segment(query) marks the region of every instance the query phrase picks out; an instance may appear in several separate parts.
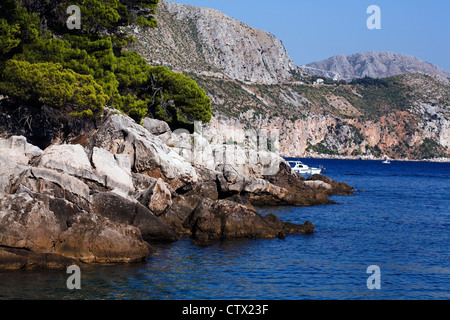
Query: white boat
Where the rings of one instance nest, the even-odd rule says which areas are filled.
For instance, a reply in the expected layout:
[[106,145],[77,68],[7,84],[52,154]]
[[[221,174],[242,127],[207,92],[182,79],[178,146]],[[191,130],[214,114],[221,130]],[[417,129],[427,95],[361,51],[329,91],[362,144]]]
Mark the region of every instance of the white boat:
[[386,164],[390,164],[391,163],[390,160],[386,159],[388,160],[386,160],[381,163]]
[[322,172],[322,168],[318,168],[310,167],[300,161],[287,161],[291,167],[292,170],[298,174],[303,175],[310,175],[319,174]]

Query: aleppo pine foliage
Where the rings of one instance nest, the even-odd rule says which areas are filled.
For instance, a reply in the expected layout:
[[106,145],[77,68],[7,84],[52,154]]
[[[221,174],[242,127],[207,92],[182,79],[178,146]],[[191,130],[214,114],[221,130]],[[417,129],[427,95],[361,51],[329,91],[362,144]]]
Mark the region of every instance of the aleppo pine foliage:
[[199,88],[196,82],[182,74],[176,73],[163,66],[150,66],[138,53],[123,50],[132,39],[123,35],[117,30],[120,26],[135,24],[147,27],[156,27],[157,23],[154,17],[159,0],[70,0],[70,5],[78,5],[81,12],[81,30],[71,30],[65,26],[68,15],[66,11],[69,4],[65,1],[51,0],[36,1],[26,0],[4,0],[0,5],[0,93],[13,100],[21,101],[38,106],[45,105],[65,111],[73,116],[86,115],[96,117],[101,116],[104,105],[109,105],[123,112],[139,122],[147,115],[166,120],[174,125],[192,122],[196,120],[207,122],[211,120],[211,102],[203,89]]

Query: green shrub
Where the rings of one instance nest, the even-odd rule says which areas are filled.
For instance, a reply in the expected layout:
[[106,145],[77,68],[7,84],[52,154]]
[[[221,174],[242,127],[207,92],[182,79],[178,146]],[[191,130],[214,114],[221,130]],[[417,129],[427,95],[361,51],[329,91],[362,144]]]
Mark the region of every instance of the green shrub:
[[118,0],[72,0],[71,4],[79,6],[81,11],[81,25],[83,30],[89,33],[97,33],[105,29],[110,29],[117,25],[122,16],[118,12],[122,12],[126,11],[125,6]]
[[[135,22],[150,27],[157,26],[154,17],[159,0],[75,0],[70,3],[80,7],[82,19],[82,30],[70,30],[64,26],[66,20],[61,20],[61,16],[67,17],[65,10],[69,3],[59,0],[47,0],[43,2],[4,0],[1,5],[0,20],[0,40],[2,45],[0,49],[0,92],[12,98],[41,106],[45,105],[64,110],[76,117],[99,116],[106,102],[139,122],[150,111],[155,116],[181,126],[195,120],[206,122],[211,120],[211,101],[204,91],[192,79],[163,67],[151,67],[137,52],[121,51],[133,38],[120,35],[117,31],[118,26]],[[47,20],[50,27],[58,33],[57,39],[39,23],[41,19]]]
[[39,33],[39,25],[40,21],[39,17],[31,13],[25,8],[17,5],[17,2],[12,0],[8,0],[5,2],[14,2],[14,5],[11,5],[11,12],[8,13],[5,9],[5,19],[11,24],[15,24],[19,26],[20,38],[22,42],[26,43],[32,41],[38,37]]
[[17,48],[22,43],[27,43],[32,41],[38,37],[39,31],[39,17],[28,12],[26,8],[17,5],[16,0],[3,0],[0,9],[0,56],[10,52],[11,50]]
[[120,110],[131,117],[139,124],[143,118],[147,115],[148,111],[148,101],[144,100],[140,100],[135,96],[129,94],[125,96],[118,95],[114,100],[113,106],[117,109]]
[[5,19],[0,19],[0,54],[5,54],[7,53],[16,47],[20,44],[20,39],[16,37],[19,36],[19,26],[18,24],[10,25],[8,23]]
[[313,151],[319,154],[337,155],[339,153],[335,151],[330,149],[321,142],[315,145],[313,145],[308,142],[308,146],[306,150],[309,151]]
[[422,159],[428,159],[440,157],[444,157],[445,155],[444,148],[440,144],[433,140],[428,138],[425,138],[423,142],[417,149],[415,153],[415,156]]
[[81,75],[91,75],[102,88],[104,93],[110,97],[118,93],[119,84],[112,70],[116,59],[113,52],[111,39],[98,39],[92,40],[85,36],[66,36],[65,39],[49,39],[45,40],[37,39],[29,44],[24,45],[22,53],[14,56],[15,60],[24,60],[33,63],[38,63],[49,62],[61,64],[64,69],[69,69]]
[[119,94],[118,87],[119,87],[119,83],[114,73],[110,71],[105,71],[102,77],[95,80],[102,88],[104,93],[110,97],[109,101],[113,97]]
[[175,110],[177,113],[177,119],[183,122],[196,120],[204,122],[208,122],[212,119],[211,104],[211,100],[203,89],[199,88],[196,82],[182,74],[174,72],[163,66],[151,67],[151,73],[163,89],[163,99],[166,101],[171,101]]
[[157,21],[153,19],[150,20],[142,16],[138,16],[136,19],[136,24],[140,26],[149,27],[157,27]]
[[350,84],[357,85],[362,85],[365,87],[388,87],[389,85],[388,81],[385,79],[373,78],[366,76],[367,77],[355,79],[350,82]]
[[90,75],[94,76],[95,72],[99,67],[98,61],[84,50],[76,48],[72,48],[72,45],[68,41],[60,39],[52,39],[44,40],[36,39],[34,42],[24,46],[23,53],[15,56],[15,59],[25,60],[31,63],[50,62],[61,64],[64,68],[71,69],[79,74]]
[[51,63],[39,63],[33,64],[26,61],[9,60],[6,64],[0,88],[1,92],[11,97],[32,103],[38,102],[58,109],[67,108],[67,111],[80,112],[87,110],[91,110],[93,115],[99,115],[102,111],[104,105],[108,98],[103,92],[101,86],[98,85],[90,75],[80,75],[69,69],[64,69],[61,64]]
[[[115,57],[113,49],[113,42],[111,37],[99,36],[87,36],[65,35],[65,39],[70,42],[71,46],[74,48],[86,51],[89,56],[97,60],[99,69],[97,71],[109,70],[112,71],[115,61]],[[99,75],[97,72],[97,76],[101,76],[101,72]]]
[[120,57],[116,58],[114,66],[114,73],[119,83],[119,87],[123,90],[127,88],[136,89],[145,85],[149,80],[151,67],[147,63],[138,53],[134,52],[130,52],[124,51]]

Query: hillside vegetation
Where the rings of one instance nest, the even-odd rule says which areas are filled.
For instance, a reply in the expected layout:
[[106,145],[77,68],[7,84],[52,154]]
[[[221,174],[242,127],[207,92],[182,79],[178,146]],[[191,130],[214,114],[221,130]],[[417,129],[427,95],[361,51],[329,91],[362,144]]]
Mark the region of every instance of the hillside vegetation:
[[[304,153],[335,156],[367,156],[380,158],[385,155],[394,158],[424,159],[449,156],[446,133],[450,116],[450,92],[448,84],[428,75],[420,74],[399,75],[383,79],[363,78],[349,82],[326,79],[322,85],[314,84],[318,77],[306,75],[302,80],[268,85],[190,74],[208,93],[212,98],[212,107],[217,120],[232,123],[236,119],[248,129],[253,128],[271,130],[277,128],[281,132],[280,141],[281,146],[288,149],[281,150],[285,156],[300,156]],[[314,125],[316,119],[322,119],[320,124]]]
[[154,16],[159,0],[73,0],[70,5],[78,5],[81,10],[81,29],[69,29],[66,24],[69,15],[66,11],[69,4],[65,1],[52,0],[38,1],[28,1],[6,0],[1,3],[0,14],[0,94],[6,96],[13,107],[24,104],[29,107],[40,108],[44,106],[56,109],[73,117],[101,117],[105,105],[111,106],[140,122],[145,115],[165,120],[175,127],[187,125],[196,120],[207,122],[211,120],[211,102],[204,90],[197,86],[196,82],[183,74],[174,72],[163,66],[150,66],[137,52],[124,50],[135,39],[122,33],[121,28],[132,23],[149,29],[158,25]]

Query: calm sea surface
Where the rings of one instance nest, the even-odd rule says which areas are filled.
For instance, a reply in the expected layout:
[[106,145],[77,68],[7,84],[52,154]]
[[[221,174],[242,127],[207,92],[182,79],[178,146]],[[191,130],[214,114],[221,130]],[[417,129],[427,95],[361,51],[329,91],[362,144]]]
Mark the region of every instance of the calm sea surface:
[[[329,299],[450,299],[450,163],[392,162],[389,166],[376,161],[326,160],[306,159],[305,163],[312,166],[324,165],[328,176],[338,181],[347,182],[357,190],[355,196],[336,196],[331,198],[339,205],[304,207],[259,208],[262,214],[273,213],[283,220],[299,223],[309,220],[316,226],[315,234],[289,236],[284,240],[250,240],[221,242],[206,248],[192,245],[189,240],[158,247],[158,251],[145,262],[131,265],[81,266],[81,290],[69,291],[66,286],[67,274],[63,271],[41,271],[0,273],[0,299],[162,299],[167,300],[190,299],[262,299],[266,300]],[[381,290],[369,290],[366,283],[369,276],[366,271],[372,264],[381,268]]]

